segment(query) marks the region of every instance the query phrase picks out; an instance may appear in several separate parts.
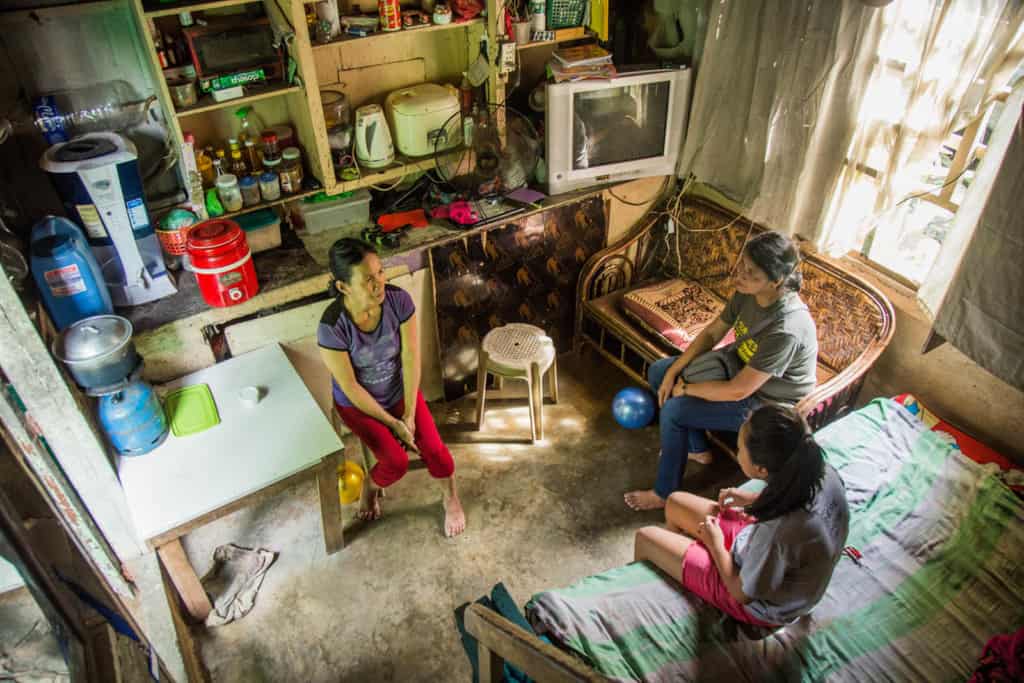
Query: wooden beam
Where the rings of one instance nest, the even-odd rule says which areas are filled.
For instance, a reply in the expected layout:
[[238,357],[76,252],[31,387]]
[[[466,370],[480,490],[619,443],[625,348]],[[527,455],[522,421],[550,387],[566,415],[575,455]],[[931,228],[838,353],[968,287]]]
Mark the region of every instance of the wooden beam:
[[157,555],[181,598],[189,614],[197,621],[203,623],[213,608],[209,598],[187,556],[179,539],[175,539],[157,549]]
[[[468,632],[478,640],[481,681],[501,680],[501,660],[509,662],[532,678],[547,683],[573,683],[607,681],[604,677],[557,648],[544,642],[495,612],[479,604],[473,604],[465,612],[465,624]],[[493,678],[487,679],[484,675],[485,670]]]
[[25,408],[26,419],[38,429],[38,435],[44,436],[62,470],[112,549],[122,561],[135,557],[145,552],[145,546],[137,536],[119,481],[108,457],[105,447],[81,412],[75,399],[12,286],[2,266],[0,266],[0,368],[17,391]]

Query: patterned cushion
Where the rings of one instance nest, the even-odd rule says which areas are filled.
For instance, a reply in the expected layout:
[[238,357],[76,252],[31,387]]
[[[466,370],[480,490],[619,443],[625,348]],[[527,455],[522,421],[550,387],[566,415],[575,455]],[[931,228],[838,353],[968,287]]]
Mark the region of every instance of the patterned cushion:
[[[660,282],[631,291],[622,298],[623,312],[649,332],[659,336],[681,352],[686,349],[696,336],[711,322],[717,318],[724,306],[722,301],[699,284],[688,280],[675,279]],[[730,343],[735,338],[731,330],[722,344]]]

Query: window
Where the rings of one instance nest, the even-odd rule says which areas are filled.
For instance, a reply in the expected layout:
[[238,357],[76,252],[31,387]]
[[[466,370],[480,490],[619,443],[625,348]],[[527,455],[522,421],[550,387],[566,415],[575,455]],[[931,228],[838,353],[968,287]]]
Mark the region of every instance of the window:
[[[830,246],[833,251],[852,251],[854,255],[915,289],[928,275],[980,161],[1008,91],[1000,93],[975,119],[943,140],[942,131],[949,119],[951,103],[957,105],[980,87],[968,67],[979,48],[977,35],[959,27],[975,25],[978,20],[970,3],[961,3],[952,10],[966,15],[946,22],[933,37],[926,33],[932,9],[927,2],[907,2],[897,11],[886,10],[881,40],[842,176],[829,205],[829,219],[835,237]],[[1023,73],[1019,67],[1010,82]]]

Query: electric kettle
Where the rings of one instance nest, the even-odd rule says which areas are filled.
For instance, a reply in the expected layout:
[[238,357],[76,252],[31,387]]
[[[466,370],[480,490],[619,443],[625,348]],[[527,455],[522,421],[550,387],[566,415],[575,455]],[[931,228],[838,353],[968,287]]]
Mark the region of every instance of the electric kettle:
[[380,168],[391,164],[395,158],[392,137],[383,110],[379,105],[371,104],[359,107],[356,111],[355,120],[355,155],[359,164],[369,168]]

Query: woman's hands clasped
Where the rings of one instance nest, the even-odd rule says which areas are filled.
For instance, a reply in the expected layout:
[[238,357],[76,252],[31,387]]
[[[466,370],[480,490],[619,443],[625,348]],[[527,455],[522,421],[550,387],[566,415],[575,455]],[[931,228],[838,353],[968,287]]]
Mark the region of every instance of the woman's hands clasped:
[[415,423],[414,422],[414,416],[410,416],[408,423],[405,419],[395,419],[390,428],[397,438],[403,445],[410,454],[418,454],[419,450],[415,443],[414,436]]

